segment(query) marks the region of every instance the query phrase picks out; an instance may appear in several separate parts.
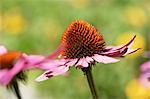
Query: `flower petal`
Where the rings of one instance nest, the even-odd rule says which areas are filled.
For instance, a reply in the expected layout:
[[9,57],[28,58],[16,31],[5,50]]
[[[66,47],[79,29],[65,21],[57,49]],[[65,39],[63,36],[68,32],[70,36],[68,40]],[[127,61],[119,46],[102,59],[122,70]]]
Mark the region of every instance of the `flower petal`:
[[10,77],[8,73],[9,73],[9,70],[7,69],[4,69],[0,70],[0,84],[4,85],[8,85],[12,78],[13,77]]
[[143,72],[150,71],[150,61],[147,62],[146,61],[143,65],[142,63],[141,70]]
[[21,59],[19,59],[15,65],[14,65],[12,69],[6,70],[8,69],[4,69],[0,70],[0,83],[4,85],[8,85],[11,81],[19,72],[23,71],[23,69],[25,65],[25,63],[24,65],[25,61]]
[[137,48],[135,49],[128,49],[127,52],[122,56],[125,56],[129,54],[131,54],[139,50],[141,48]]
[[108,63],[114,63],[120,61],[117,59],[106,56],[102,56],[102,55],[95,54],[93,57],[95,61],[107,64]]
[[130,54],[138,50],[139,50],[139,48],[135,49],[130,49],[130,48],[133,44],[136,36],[134,36],[127,44],[119,46],[113,47],[115,46],[110,47],[106,47],[104,52],[100,53],[103,55],[113,57],[120,57],[124,56],[128,54]]
[[57,67],[62,66],[68,61],[63,59],[59,60],[54,60],[48,59],[42,62],[38,65],[38,68],[45,70],[50,70]]
[[38,81],[38,82],[46,80],[54,76],[63,75],[69,70],[69,67],[64,66],[60,66],[60,67],[53,68],[53,70],[49,70],[45,72],[40,76],[35,80]]
[[88,67],[88,63],[85,58],[81,58],[76,65],[77,67],[81,68]]
[[140,77],[140,80],[141,84],[147,88],[150,88],[150,70],[149,72],[143,73],[142,74]]
[[7,53],[7,50],[4,46],[0,45],[0,55]]
[[33,68],[39,66],[39,65],[43,60],[44,62],[45,57],[41,55],[29,55],[23,54],[21,58],[25,59],[23,60],[27,62],[25,63],[26,65],[25,69],[28,69]]
[[76,63],[78,59],[70,59],[68,60],[69,62],[65,65],[70,66],[76,65],[74,64]]
[[87,56],[86,59],[87,62],[90,63],[94,61],[91,57]]
[[47,71],[43,73],[43,74],[36,78],[37,83],[38,82],[43,81],[48,79],[50,78],[45,75],[48,73],[50,73],[50,71]]

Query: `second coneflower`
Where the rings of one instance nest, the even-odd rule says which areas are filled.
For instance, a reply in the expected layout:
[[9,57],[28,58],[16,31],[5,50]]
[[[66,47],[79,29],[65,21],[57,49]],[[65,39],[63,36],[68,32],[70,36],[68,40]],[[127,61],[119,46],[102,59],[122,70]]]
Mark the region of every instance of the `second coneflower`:
[[135,49],[130,49],[130,48],[133,43],[136,36],[133,37],[130,42],[124,45],[119,46],[115,46],[117,47],[111,46],[107,47],[105,41],[103,37],[97,30],[94,26],[91,25],[86,22],[79,20],[78,21],[72,22],[64,33],[63,35],[61,44],[59,48],[56,52],[49,56],[51,58],[55,56],[59,56],[60,59],[56,60],[56,62],[50,63],[46,63],[40,64],[44,66],[43,67],[47,65],[51,65],[51,68],[35,80],[40,81],[46,80],[54,76],[61,75],[65,74],[69,69],[69,67],[74,66],[78,68],[82,69],[82,70],[86,76],[94,99],[98,99],[98,97],[93,80],[92,74],[91,71],[93,64],[94,66],[96,62],[106,63],[104,64],[117,62],[120,60],[112,57],[122,57],[128,54],[130,54],[138,50],[139,50],[139,48]]
[[26,77],[24,73],[25,70],[35,67],[38,67],[38,63],[42,62],[44,59],[44,57],[40,55],[28,55],[24,53],[16,51],[7,51],[7,49],[3,46],[0,45],[0,84],[6,86],[7,86],[7,88],[13,91],[16,95],[18,99],[22,99],[20,93],[18,83],[18,81],[25,81],[26,79]]

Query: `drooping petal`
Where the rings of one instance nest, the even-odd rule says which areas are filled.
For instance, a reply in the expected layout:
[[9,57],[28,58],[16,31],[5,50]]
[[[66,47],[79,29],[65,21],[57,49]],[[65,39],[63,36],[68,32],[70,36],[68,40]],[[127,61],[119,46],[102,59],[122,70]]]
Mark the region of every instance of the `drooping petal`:
[[87,61],[86,62],[86,58],[83,58],[81,66],[82,65],[84,67],[88,67],[89,65]]
[[94,61],[91,57],[87,56],[86,59],[87,62],[90,63]]
[[30,68],[38,67],[43,60],[44,62],[45,57],[41,55],[30,55],[22,54],[22,57],[21,58],[25,61],[25,65],[26,65],[24,69],[32,69]]
[[88,63],[85,58],[81,58],[76,65],[77,67],[81,68],[88,67]]
[[126,53],[123,55],[125,56],[129,54],[131,54],[141,49],[139,48],[135,48],[137,49],[128,49]]
[[54,68],[65,65],[67,62],[68,61],[64,59],[58,60],[53,60],[50,59],[46,60],[42,62],[38,65],[38,68],[45,70],[52,70]]
[[70,59],[68,60],[69,62],[65,65],[70,66],[76,65],[74,64],[76,63],[78,59]]
[[49,70],[45,72],[40,76],[35,80],[38,81],[38,82],[46,80],[54,76],[63,75],[69,70],[69,67],[65,66],[62,66],[54,68],[51,70]]
[[143,73],[141,74],[140,79],[141,84],[147,88],[150,88],[150,70],[149,72]]
[[4,69],[0,70],[0,84],[5,85],[7,85],[10,81],[9,76],[7,75],[9,71],[8,69]]
[[93,58],[95,61],[107,64],[108,63],[114,63],[120,61],[117,59],[106,56],[104,56],[96,54],[93,56]]
[[113,57],[120,57],[124,56],[128,54],[130,54],[138,50],[139,50],[139,48],[135,49],[130,49],[134,42],[136,36],[134,36],[127,44],[119,46],[106,47],[104,51],[105,52],[100,53],[103,55]]
[[22,71],[25,65],[25,63],[24,65],[25,61],[21,59],[19,59],[15,65],[12,67],[14,68],[12,68],[8,70],[9,69],[4,69],[0,70],[0,83],[4,85],[8,85],[17,74]]
[[0,55],[7,53],[7,50],[4,46],[0,45]]
[[[47,77],[46,74],[50,74],[51,72],[52,71],[47,71],[45,72],[34,80],[38,81],[36,82],[45,81],[43,80],[47,80],[51,77]],[[52,75],[51,76],[52,78]]]
[[147,62],[146,61],[143,65],[142,63],[141,70],[143,72],[150,71],[150,61]]

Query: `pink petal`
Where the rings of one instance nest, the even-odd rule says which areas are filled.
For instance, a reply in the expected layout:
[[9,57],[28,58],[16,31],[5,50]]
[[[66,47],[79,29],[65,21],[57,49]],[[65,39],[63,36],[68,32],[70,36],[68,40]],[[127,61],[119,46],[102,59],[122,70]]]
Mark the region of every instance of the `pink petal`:
[[13,76],[14,76],[20,72],[23,71],[26,66],[25,62],[26,63],[27,62],[23,59],[19,59],[13,67],[13,68],[9,70],[9,73]]
[[91,57],[87,56],[86,59],[87,62],[90,63],[94,61]]
[[52,71],[47,71],[45,72],[37,78],[36,79],[37,82],[43,81],[48,79],[50,78],[45,75],[50,72]]
[[35,80],[38,81],[38,82],[46,80],[54,76],[62,75],[66,75],[65,74],[69,69],[69,67],[63,66],[59,66],[61,67],[57,67],[54,69],[53,67],[53,70],[49,70],[45,72],[40,76]]
[[69,62],[65,65],[70,66],[76,65],[74,64],[76,63],[78,59],[70,59],[68,60]]
[[52,75],[54,76],[63,75],[69,70],[69,67],[67,66],[61,66],[59,67],[54,70],[53,71]]
[[24,60],[20,59],[20,61],[19,59],[15,65],[14,65],[12,69],[7,70],[7,69],[0,70],[0,82],[4,85],[5,85],[9,84],[14,77],[20,72],[22,71],[25,65],[24,64]]
[[128,43],[123,46],[124,47],[118,48],[121,49],[125,47],[130,48],[131,48],[131,47],[133,44],[136,37],[136,34]]
[[125,56],[129,54],[131,54],[139,50],[141,48],[137,48],[135,49],[128,49],[127,52],[122,56]]
[[150,88],[150,72],[146,72],[148,73],[143,73],[140,77],[140,81],[143,86],[147,88]]
[[125,45],[121,45],[117,46],[106,46],[106,48],[105,49],[110,51],[114,51],[123,47]]
[[120,57],[124,56],[128,54],[130,54],[138,50],[139,50],[139,48],[135,49],[130,49],[130,48],[133,44],[136,36],[134,36],[127,44],[119,46],[113,47],[114,46],[110,47],[106,47],[105,50],[105,52],[100,53],[105,56],[116,57]]
[[41,63],[41,64],[37,67],[42,69],[45,70],[50,70],[57,67],[62,66],[68,61],[63,59],[59,60],[55,60],[47,59],[46,61],[42,62]]
[[106,56],[102,56],[102,55],[95,54],[93,57],[95,61],[107,64],[108,63],[114,63],[120,61],[117,59]]
[[28,69],[36,67],[43,61],[44,61],[45,57],[41,55],[29,55],[23,54],[21,58],[24,58],[22,59],[26,62],[26,66],[25,69]]
[[0,55],[7,53],[7,50],[4,46],[0,45]]
[[1,70],[0,71],[0,84],[4,85],[8,85],[10,82],[12,78],[13,77],[9,77],[12,75],[9,75],[9,70],[7,69],[3,69]]
[[81,68],[88,67],[88,63],[85,58],[81,58],[76,65],[77,67]]
[[142,63],[141,70],[143,72],[150,71],[150,61],[147,62],[146,61],[143,65]]

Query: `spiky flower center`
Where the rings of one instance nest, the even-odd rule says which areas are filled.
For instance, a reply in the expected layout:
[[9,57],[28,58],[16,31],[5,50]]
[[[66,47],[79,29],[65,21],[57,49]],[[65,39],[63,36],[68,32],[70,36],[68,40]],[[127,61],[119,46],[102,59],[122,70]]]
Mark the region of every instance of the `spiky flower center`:
[[103,49],[104,45],[105,47],[105,42],[102,35],[98,32],[96,28],[86,22],[79,20],[75,22],[73,22],[71,23],[65,32],[62,38],[62,44],[64,45],[64,49],[62,53],[62,57],[63,56],[66,58],[80,58],[88,56],[91,56],[97,53],[100,53]]
[[21,55],[21,53],[19,52],[8,52],[8,53],[1,55],[0,56],[0,69],[8,68],[12,68],[12,67],[15,62]]

